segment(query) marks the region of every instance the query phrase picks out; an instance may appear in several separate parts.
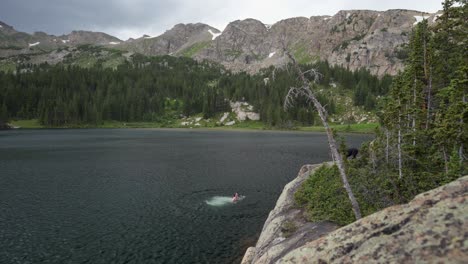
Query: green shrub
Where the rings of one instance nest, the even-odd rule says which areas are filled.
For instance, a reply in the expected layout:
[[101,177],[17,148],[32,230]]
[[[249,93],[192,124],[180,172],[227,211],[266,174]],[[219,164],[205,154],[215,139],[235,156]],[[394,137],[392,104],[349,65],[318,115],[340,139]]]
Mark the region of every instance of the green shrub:
[[198,53],[200,51],[204,48],[208,46],[211,43],[209,42],[199,42],[201,43],[197,43],[185,49],[181,52],[181,55],[187,57],[191,57]]
[[[457,153],[455,149],[451,156],[451,161],[448,165],[449,173],[444,176],[444,172],[431,171],[428,163],[420,161],[404,168],[403,173],[404,177],[400,178],[396,169],[384,165],[384,142],[374,141],[372,148],[368,142],[361,146],[358,159],[344,160],[348,180],[360,207],[362,215],[366,216],[385,208],[396,204],[407,203],[419,194],[431,190],[456,179],[464,173],[462,166],[457,158]],[[313,222],[327,220],[343,225],[351,223],[355,220],[350,202],[344,189],[336,166],[322,166],[310,176],[295,194],[295,201],[300,206],[306,208],[309,220]],[[432,161],[431,165],[437,167],[444,166]]]
[[[310,176],[296,193],[295,200],[298,205],[306,208],[309,220],[314,222],[327,220],[342,225],[352,223],[355,219],[351,204],[344,188],[336,165],[332,166],[323,166],[316,170],[314,174]],[[363,217],[389,206],[393,205],[398,198],[393,196],[395,192],[394,184],[392,184],[392,178],[385,175],[381,177],[376,177],[363,168],[363,163],[367,162],[366,151],[364,145],[360,154],[360,159],[354,160],[345,160],[347,171],[348,180],[355,196],[360,206]]]
[[359,41],[363,39],[366,35],[364,34],[360,34],[362,35],[358,35],[352,38],[351,40],[354,41]]
[[351,206],[338,174],[338,170],[336,166],[322,166],[311,176],[295,194],[295,199],[298,204],[306,207],[308,215],[310,221],[319,221],[328,220],[343,225],[354,221],[354,217]]
[[296,44],[293,49],[293,54],[299,64],[310,64],[314,59],[309,53],[307,49],[306,43],[302,43],[302,42]]
[[286,238],[291,236],[296,231],[298,227],[296,226],[294,222],[290,221],[284,221],[281,226],[281,230],[283,234]]
[[334,47],[333,52],[341,50],[344,50],[349,46],[350,42],[349,40],[346,40],[344,41],[340,44],[338,46]]

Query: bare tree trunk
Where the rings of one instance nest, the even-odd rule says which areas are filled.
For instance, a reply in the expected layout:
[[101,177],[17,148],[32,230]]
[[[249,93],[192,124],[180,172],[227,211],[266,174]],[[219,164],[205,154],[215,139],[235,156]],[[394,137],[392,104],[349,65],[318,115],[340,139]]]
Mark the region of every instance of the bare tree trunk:
[[432,74],[430,74],[429,79],[428,89],[427,106],[426,127],[425,125],[425,127],[426,131],[429,127],[430,117],[431,106],[432,107],[431,103],[432,97],[431,99],[432,87]]
[[373,171],[375,174],[377,166],[377,161],[375,152],[374,147],[374,141],[371,141],[370,145],[369,143],[369,154],[372,164]]
[[[295,69],[299,75],[303,84],[303,90],[300,94],[306,95],[310,101],[311,100],[315,107],[318,112],[319,116],[326,131],[329,145],[332,156],[338,167],[342,182],[352,205],[353,211],[357,220],[361,218],[361,214],[359,205],[353,193],[348,181],[345,170],[342,156],[339,152],[336,142],[333,136],[333,133],[327,121],[327,114],[326,110],[322,105],[317,99],[311,89],[309,81],[305,78],[304,74],[297,63],[294,57],[284,48],[286,54],[291,60]],[[287,102],[289,97],[295,92],[294,89],[296,88],[292,88],[289,92],[285,102]]]
[[[463,151],[463,139],[460,138],[459,141],[460,139],[460,145],[458,153],[459,155],[460,165],[463,165],[464,156]],[[460,119],[460,126],[461,130],[460,137],[463,133],[463,129],[464,121],[462,116]],[[462,100],[463,103],[466,103],[467,101],[466,96],[464,93]]]
[[386,150],[385,148],[386,154],[386,162],[388,166],[389,160],[389,132],[387,128],[385,128],[386,140]]
[[402,139],[401,132],[401,114],[399,110],[398,125],[398,164],[399,174],[399,178],[402,179],[402,159],[401,142],[401,137]]
[[[413,139],[413,146],[416,146],[416,113],[413,113],[412,116],[412,121]],[[416,97],[416,91],[417,81],[416,76],[414,80],[413,95],[413,103],[414,105],[413,108],[415,112],[417,108],[416,107],[417,100]]]
[[[427,63],[427,43],[426,38],[427,37],[423,36],[423,58],[424,72],[426,79],[428,74]],[[425,33],[425,31],[422,32]]]
[[463,165],[464,158],[463,149],[463,144],[462,142],[459,148],[459,151],[458,151],[460,162],[459,160],[460,165]]
[[448,159],[447,154],[445,148],[445,146],[443,146],[442,149],[444,159],[445,171],[447,175],[449,171],[448,168]]

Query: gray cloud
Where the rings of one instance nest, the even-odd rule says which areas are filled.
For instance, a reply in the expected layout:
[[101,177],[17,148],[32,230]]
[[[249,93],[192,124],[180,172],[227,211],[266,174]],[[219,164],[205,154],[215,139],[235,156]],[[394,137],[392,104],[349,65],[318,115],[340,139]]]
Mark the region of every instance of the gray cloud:
[[365,0],[292,0],[286,1],[274,0],[262,1],[246,0],[2,0],[0,8],[0,20],[13,26],[18,30],[27,32],[42,31],[55,35],[65,34],[77,29],[100,31],[125,39],[129,37],[138,37],[143,34],[158,35],[178,23],[190,23],[203,22],[222,30],[230,21],[252,17],[267,23],[272,23],[285,18],[297,16],[332,15],[343,9],[364,9],[383,10],[399,8],[433,12],[441,9],[441,0],[416,0],[412,1],[402,0],[385,1]]

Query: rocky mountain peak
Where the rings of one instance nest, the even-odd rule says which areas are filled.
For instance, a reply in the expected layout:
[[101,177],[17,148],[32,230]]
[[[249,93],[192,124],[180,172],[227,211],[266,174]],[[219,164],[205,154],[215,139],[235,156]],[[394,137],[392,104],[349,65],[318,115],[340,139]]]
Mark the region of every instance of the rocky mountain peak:
[[226,38],[231,39],[236,38],[240,38],[243,40],[252,36],[252,39],[267,35],[268,30],[267,26],[263,23],[261,21],[249,18],[244,20],[237,20],[229,23],[222,33],[221,38]]
[[9,28],[12,29],[13,29],[13,27],[1,21],[0,20],[0,25],[1,27],[0,28],[5,29]]
[[7,34],[13,34],[18,32],[14,29],[15,28],[1,21],[0,22],[0,33]]
[[162,36],[174,38],[182,37],[185,38],[190,38],[200,34],[207,36],[211,36],[210,32],[209,34],[209,30],[210,30],[214,32],[218,32],[220,31],[208,25],[202,23],[198,23],[194,24],[191,23],[187,24],[179,24],[175,25],[172,29],[166,31]]
[[202,48],[212,41],[213,35],[219,33],[219,30],[203,23],[187,24],[179,23],[159,36],[151,38],[147,37],[146,35],[141,38],[132,41],[128,41],[115,47],[125,50],[141,53],[147,55],[171,55],[192,56],[194,52]]
[[62,37],[67,40],[72,44],[78,45],[85,44],[106,45],[110,43],[111,42],[117,43],[118,42],[122,42],[122,40],[102,32],[96,32],[80,30],[75,30],[70,33],[70,34],[63,36]]
[[[269,50],[268,45],[265,45],[265,41],[268,35],[268,28],[261,21],[249,18],[244,20],[237,20],[229,23],[220,36],[213,41],[193,57],[200,59],[207,59],[219,62],[228,65],[237,65],[240,67],[246,67],[253,62],[265,57]],[[235,69],[235,67],[231,67],[231,69]]]
[[38,32],[34,32],[33,35],[33,36],[40,37],[49,37],[51,36],[46,33],[41,31],[36,31]]

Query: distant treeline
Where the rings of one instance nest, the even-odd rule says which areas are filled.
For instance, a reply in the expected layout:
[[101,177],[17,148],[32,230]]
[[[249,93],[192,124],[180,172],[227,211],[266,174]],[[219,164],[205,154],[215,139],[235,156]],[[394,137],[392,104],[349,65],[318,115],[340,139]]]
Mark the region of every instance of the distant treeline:
[[[201,113],[207,118],[229,109],[228,100],[245,100],[255,106],[255,110],[261,113],[262,120],[272,126],[280,126],[291,121],[312,125],[315,121],[315,115],[304,101],[288,112],[283,111],[282,104],[288,88],[298,84],[296,79],[287,68],[281,69],[268,68],[256,75],[249,75],[245,73],[230,73],[217,64],[206,62],[198,62],[188,58],[178,58],[170,56],[156,57],[152,58],[136,55],[131,62],[127,62],[116,69],[106,69],[100,66],[89,68],[59,65],[19,65],[15,73],[0,73],[0,120],[17,119],[39,119],[41,124],[49,126],[61,126],[71,124],[100,124],[105,120],[128,121],[147,121],[158,122]],[[387,76],[380,79],[363,70],[352,72],[341,67],[333,67],[324,61],[313,65],[324,75],[320,82],[325,90],[332,83],[343,89],[353,91],[355,104],[370,110],[375,109],[377,96],[386,94],[391,83],[391,78]],[[333,96],[319,96],[331,115],[336,112]]]

